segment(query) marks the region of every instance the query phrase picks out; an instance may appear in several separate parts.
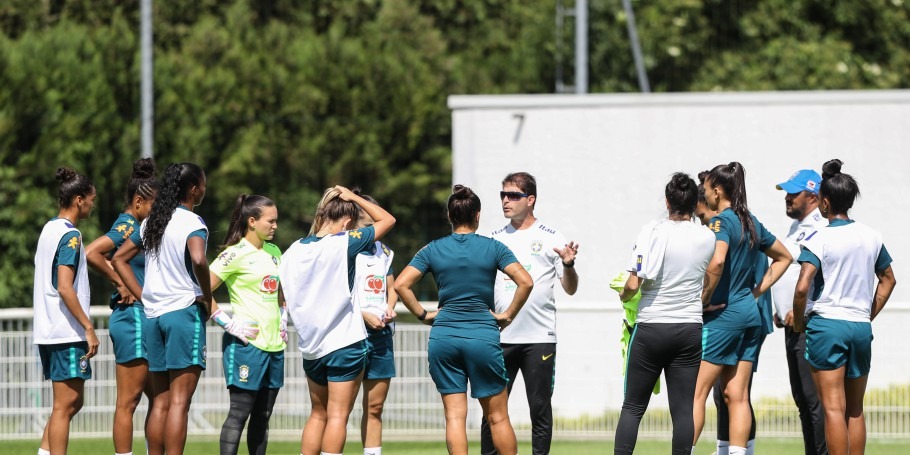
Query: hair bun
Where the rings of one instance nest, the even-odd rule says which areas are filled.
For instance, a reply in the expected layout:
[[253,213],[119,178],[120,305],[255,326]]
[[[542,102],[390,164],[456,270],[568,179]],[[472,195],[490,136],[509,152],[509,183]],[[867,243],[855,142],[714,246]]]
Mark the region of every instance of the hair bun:
[[674,173],[671,179],[672,185],[680,190],[684,191],[688,190],[690,185],[691,179],[687,174],[683,173]]
[[457,198],[461,199],[467,197],[470,191],[471,190],[467,187],[461,184],[457,184],[453,186],[452,194]]
[[76,178],[77,174],[75,170],[69,168],[63,167],[58,167],[55,174],[55,179],[59,182],[63,183]]
[[156,171],[156,167],[154,159],[150,158],[143,158],[138,160],[134,163],[131,178],[136,179],[146,179],[155,177]]
[[822,178],[827,179],[835,176],[841,174],[841,170],[843,163],[840,159],[833,159],[824,163],[822,167]]
[[698,173],[697,176],[698,179],[700,184],[703,184],[710,173],[710,170],[705,170]]

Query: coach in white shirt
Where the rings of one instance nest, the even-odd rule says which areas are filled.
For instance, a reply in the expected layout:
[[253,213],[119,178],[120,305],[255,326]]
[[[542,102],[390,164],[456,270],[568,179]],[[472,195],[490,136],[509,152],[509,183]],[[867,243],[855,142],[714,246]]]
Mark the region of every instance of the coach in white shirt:
[[805,357],[806,337],[804,332],[794,332],[793,327],[793,297],[801,266],[795,261],[799,256],[802,243],[820,229],[828,225],[828,221],[820,214],[818,192],[822,178],[816,171],[804,169],[794,173],[787,181],[776,185],[777,189],[785,191],[786,215],[794,220],[786,237],[783,242],[794,259],[782,277],[771,289],[775,310],[774,321],[777,326],[784,328],[786,353],[789,370],[789,376],[792,395],[798,407],[806,455],[823,455],[828,453],[825,437],[824,412],[810,373],[810,366]]
[[[572,295],[577,291],[578,276],[574,268],[578,244],[567,241],[558,231],[540,222],[533,214],[537,193],[535,177],[525,172],[515,172],[504,177],[500,195],[504,216],[511,221],[506,226],[493,232],[492,237],[508,246],[532,277],[535,286],[523,309],[509,326],[500,333],[505,364],[509,378],[509,394],[520,370],[522,374],[528,398],[532,424],[532,454],[548,454],[552,437],[552,415],[551,398],[555,382],[556,326],[556,313],[554,287],[558,281],[567,294]],[[511,302],[517,286],[504,274],[499,272],[495,286],[496,312],[504,311]],[[481,442],[483,454],[495,454],[488,423],[484,420],[482,424]]]

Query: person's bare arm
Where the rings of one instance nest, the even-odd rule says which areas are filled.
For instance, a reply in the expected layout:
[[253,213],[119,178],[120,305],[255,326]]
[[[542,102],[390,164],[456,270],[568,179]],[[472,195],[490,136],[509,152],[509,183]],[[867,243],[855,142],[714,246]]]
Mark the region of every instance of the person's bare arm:
[[127,239],[116,252],[111,260],[111,264],[113,268],[117,273],[122,283],[137,300],[141,300],[141,296],[143,290],[129,263],[141,250],[141,245],[136,245],[132,240]]
[[75,274],[75,269],[67,265],[59,265],[57,268],[57,290],[67,310],[74,316],[76,320],[84,329],[88,346],[86,358],[91,358],[97,353],[99,342],[89,317],[83,310],[81,306],[74,286]]

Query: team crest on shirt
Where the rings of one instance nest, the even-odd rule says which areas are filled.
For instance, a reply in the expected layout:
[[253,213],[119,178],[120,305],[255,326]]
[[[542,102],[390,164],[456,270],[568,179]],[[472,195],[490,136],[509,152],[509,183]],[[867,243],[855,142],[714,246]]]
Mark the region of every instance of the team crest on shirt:
[[239,378],[240,382],[247,382],[248,380],[250,371],[249,366],[245,365],[241,365],[239,368]]
[[708,228],[712,230],[713,232],[718,233],[720,230],[721,225],[721,221],[722,220],[718,219],[708,224]]
[[89,365],[89,361],[87,357],[83,356],[80,359],[79,364],[80,372],[82,373],[86,373]]
[[542,242],[538,240],[535,240],[531,242],[531,249],[532,255],[539,255],[541,250],[542,250]]
[[80,244],[80,237],[76,236],[78,237],[72,237],[68,242],[67,246],[72,249],[78,249],[78,248]]
[[277,292],[279,280],[279,277],[275,275],[266,275],[262,280],[260,284],[260,292],[268,294],[272,294]]

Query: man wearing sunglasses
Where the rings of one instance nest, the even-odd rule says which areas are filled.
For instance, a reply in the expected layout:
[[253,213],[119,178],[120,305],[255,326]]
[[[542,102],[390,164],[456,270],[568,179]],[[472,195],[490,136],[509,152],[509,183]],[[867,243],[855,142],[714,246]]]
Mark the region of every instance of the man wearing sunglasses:
[[[557,280],[568,295],[573,295],[577,290],[578,276],[574,268],[578,244],[568,241],[557,231],[548,225],[542,224],[533,214],[537,194],[535,177],[525,172],[508,174],[503,181],[500,196],[504,216],[511,221],[504,227],[493,232],[492,237],[508,246],[533,278],[534,288],[526,303],[511,324],[501,332],[501,341],[506,369],[509,376],[509,394],[520,370],[522,374],[528,398],[532,424],[532,454],[548,454],[552,437],[552,415],[551,398],[555,383],[556,315],[554,290]],[[517,286],[501,272],[497,277],[495,288],[495,303],[498,312],[509,306]],[[482,421],[482,454],[496,454],[488,424]]]

